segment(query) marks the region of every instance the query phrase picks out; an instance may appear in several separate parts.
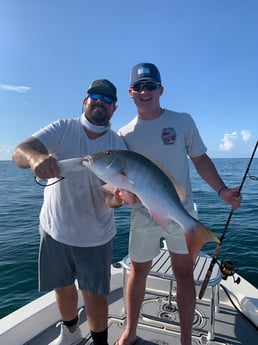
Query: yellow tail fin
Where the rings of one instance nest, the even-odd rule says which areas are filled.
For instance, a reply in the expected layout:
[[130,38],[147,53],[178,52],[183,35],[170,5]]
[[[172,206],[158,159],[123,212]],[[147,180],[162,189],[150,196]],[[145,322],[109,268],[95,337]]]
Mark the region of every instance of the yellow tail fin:
[[185,232],[185,236],[188,249],[189,253],[191,256],[193,260],[194,263],[199,252],[205,243],[212,242],[220,243],[220,241],[216,235],[202,224],[199,221],[196,226],[190,231]]

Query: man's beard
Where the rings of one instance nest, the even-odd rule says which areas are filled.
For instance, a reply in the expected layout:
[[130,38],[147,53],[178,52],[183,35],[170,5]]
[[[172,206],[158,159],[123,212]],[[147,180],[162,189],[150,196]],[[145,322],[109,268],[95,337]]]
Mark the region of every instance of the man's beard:
[[87,119],[95,125],[107,125],[109,122],[109,118],[107,112],[107,111],[104,107],[100,106],[94,106],[89,110],[91,110],[90,115],[91,116],[87,115]]

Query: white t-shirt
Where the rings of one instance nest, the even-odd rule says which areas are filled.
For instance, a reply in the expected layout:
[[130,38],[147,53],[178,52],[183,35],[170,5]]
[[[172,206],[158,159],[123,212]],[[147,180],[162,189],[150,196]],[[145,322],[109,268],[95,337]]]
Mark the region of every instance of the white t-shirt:
[[186,195],[186,202],[182,205],[189,211],[193,208],[192,193],[189,171],[189,160],[188,156],[193,157],[200,156],[206,152],[206,148],[199,134],[199,132],[192,118],[189,114],[165,110],[161,116],[152,120],[141,120],[136,117],[125,126],[120,129],[118,133],[124,140],[129,150],[131,150],[147,156],[160,164],[175,177],[178,182],[184,187]]
[[[44,200],[40,214],[40,222],[45,231],[56,240],[63,243],[74,246],[85,247],[98,246],[106,243],[114,237],[116,233],[114,218],[114,210],[108,207],[105,202],[104,194],[101,187],[103,183],[96,176],[85,168],[85,171],[80,171],[68,173],[65,179],[51,186],[46,187],[44,191]],[[116,133],[111,130],[94,140],[88,138],[80,121],[80,118],[76,119],[59,120],[34,133],[32,136],[42,142],[49,152],[55,159],[60,160],[71,158],[80,157],[97,152],[109,149],[126,149],[124,142]]]

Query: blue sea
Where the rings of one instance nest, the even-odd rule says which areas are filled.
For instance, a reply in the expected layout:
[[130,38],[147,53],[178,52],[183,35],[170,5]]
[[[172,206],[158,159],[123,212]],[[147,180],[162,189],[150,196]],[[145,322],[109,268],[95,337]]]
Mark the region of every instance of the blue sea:
[[[38,228],[38,221],[39,213],[42,202],[43,188],[35,183],[33,174],[30,169],[18,169],[12,161],[0,161],[0,318],[1,318],[41,295],[37,290],[37,260],[39,239]],[[225,236],[219,257],[221,260],[228,259],[234,262],[237,272],[258,288],[258,180],[250,177],[258,177],[258,158],[254,158],[250,167],[249,173],[242,188],[243,201],[240,209],[234,211]],[[191,176],[194,195],[194,199],[198,206],[199,216],[202,222],[220,237],[225,226],[230,210],[229,206],[225,204],[207,184],[202,181],[191,165]],[[220,174],[228,186],[235,186],[240,185],[250,159],[238,159],[217,159],[213,160]],[[117,261],[123,258],[127,253],[130,217],[130,209],[128,206],[115,210],[115,214],[118,233],[115,239],[113,262]],[[215,248],[215,244],[208,244],[202,249],[211,255]]]

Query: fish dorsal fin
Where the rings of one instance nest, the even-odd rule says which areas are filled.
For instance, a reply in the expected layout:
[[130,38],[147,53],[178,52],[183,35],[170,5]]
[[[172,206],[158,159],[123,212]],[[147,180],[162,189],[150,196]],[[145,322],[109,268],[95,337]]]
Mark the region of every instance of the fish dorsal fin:
[[185,189],[184,188],[168,170],[162,166],[159,162],[152,158],[147,155],[142,155],[146,158],[155,164],[170,180],[172,182],[179,197],[181,202],[184,202],[186,199]]

